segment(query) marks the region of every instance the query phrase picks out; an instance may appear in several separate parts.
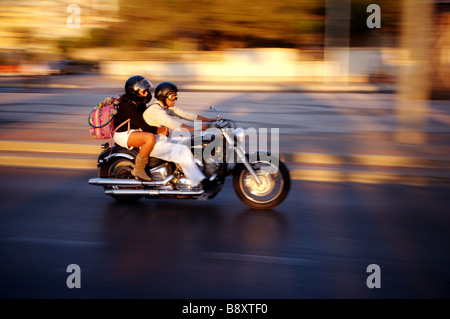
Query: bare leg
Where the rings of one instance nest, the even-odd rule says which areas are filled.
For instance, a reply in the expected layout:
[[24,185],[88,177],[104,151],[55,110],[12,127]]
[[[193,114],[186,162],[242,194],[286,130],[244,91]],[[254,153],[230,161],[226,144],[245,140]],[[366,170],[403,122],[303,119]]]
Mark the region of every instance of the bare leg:
[[147,132],[134,132],[130,134],[130,135],[127,142],[129,146],[140,147],[139,156],[140,154],[143,158],[148,157],[153,149],[155,142],[155,135],[151,133]]
[[148,157],[153,149],[155,142],[155,137],[152,133],[146,132],[134,132],[129,135],[128,141],[128,146],[140,147],[140,150],[135,162],[135,167],[132,172],[134,176],[140,179],[150,181],[151,179],[144,170],[148,162]]

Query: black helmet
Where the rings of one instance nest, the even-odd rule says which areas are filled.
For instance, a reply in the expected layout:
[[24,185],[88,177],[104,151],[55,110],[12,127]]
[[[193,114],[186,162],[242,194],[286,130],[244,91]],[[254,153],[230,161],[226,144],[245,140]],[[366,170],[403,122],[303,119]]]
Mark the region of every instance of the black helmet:
[[[138,75],[130,77],[126,82],[125,85],[125,92],[127,97],[131,100],[136,102],[147,103],[152,99],[152,95],[150,91],[152,85],[150,81],[144,77]],[[148,92],[147,96],[143,96],[138,92],[141,90]]]
[[163,82],[159,84],[158,84],[155,90],[155,98],[160,101],[162,101],[165,105],[165,100],[170,92],[178,92],[178,88],[173,83],[169,82]]

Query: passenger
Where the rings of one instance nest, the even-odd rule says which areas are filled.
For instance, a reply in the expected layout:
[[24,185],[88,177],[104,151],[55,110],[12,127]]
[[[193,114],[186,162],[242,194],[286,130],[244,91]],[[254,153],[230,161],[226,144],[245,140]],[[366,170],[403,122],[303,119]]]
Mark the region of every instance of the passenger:
[[145,78],[141,76],[132,76],[125,82],[125,93],[118,98],[119,106],[118,111],[114,118],[115,124],[118,125],[113,137],[116,144],[126,148],[136,147],[140,148],[138,155],[135,162],[135,166],[132,172],[133,176],[146,181],[150,181],[151,179],[144,170],[148,162],[148,158],[155,145],[155,134],[163,134],[168,135],[168,129],[149,125],[146,122],[143,117],[143,113],[146,109],[146,105],[152,98],[150,90],[152,86],[150,82]]

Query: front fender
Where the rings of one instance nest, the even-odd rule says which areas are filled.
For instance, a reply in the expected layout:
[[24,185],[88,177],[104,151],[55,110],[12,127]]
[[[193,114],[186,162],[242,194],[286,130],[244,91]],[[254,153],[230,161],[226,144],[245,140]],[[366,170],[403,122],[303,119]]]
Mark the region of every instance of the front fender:
[[[274,156],[269,153],[257,151],[253,153],[245,155],[247,160],[250,164],[260,161],[269,162],[274,164],[278,166],[280,161],[279,157]],[[245,169],[245,167],[244,163],[240,162],[239,162],[234,165],[234,166],[230,174],[240,171],[240,170]]]

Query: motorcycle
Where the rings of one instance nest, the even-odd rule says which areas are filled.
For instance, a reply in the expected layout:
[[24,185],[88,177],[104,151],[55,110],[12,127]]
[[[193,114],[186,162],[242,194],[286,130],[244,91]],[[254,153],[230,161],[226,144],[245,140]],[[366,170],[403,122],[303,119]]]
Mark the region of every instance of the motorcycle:
[[215,121],[209,123],[209,129],[198,134],[193,134],[182,142],[189,147],[194,155],[194,159],[206,177],[219,184],[214,192],[205,192],[201,186],[192,185],[190,180],[185,177],[180,167],[175,163],[156,158],[150,157],[146,170],[152,181],[137,180],[131,173],[133,169],[138,150],[124,148],[117,145],[102,144],[103,151],[99,155],[97,163],[98,177],[89,179],[89,184],[104,187],[105,194],[110,196],[120,201],[131,201],[138,200],[143,197],[153,199],[189,199],[206,200],[214,198],[223,188],[226,177],[231,176],[235,193],[242,202],[251,208],[261,210],[269,210],[281,204],[287,196],[290,188],[290,175],[287,166],[277,158],[266,152],[246,152],[244,145],[245,131],[241,128],[237,128],[232,120],[222,118],[216,108],[211,106],[217,115]]

